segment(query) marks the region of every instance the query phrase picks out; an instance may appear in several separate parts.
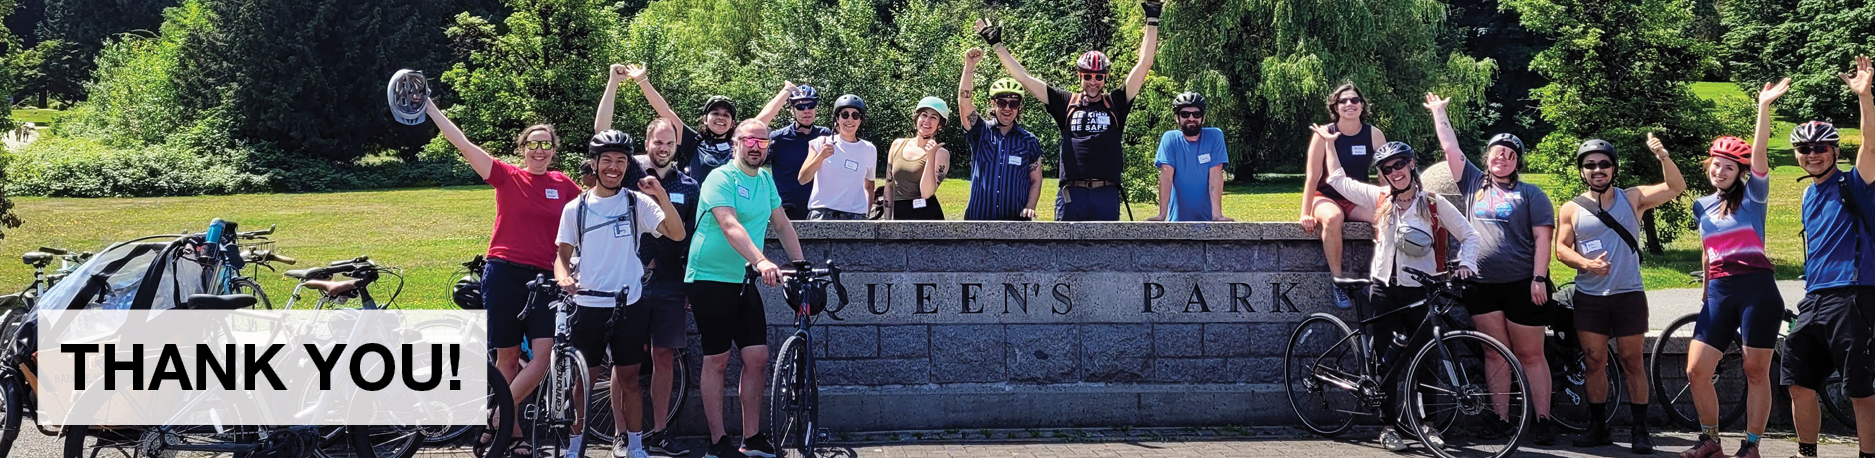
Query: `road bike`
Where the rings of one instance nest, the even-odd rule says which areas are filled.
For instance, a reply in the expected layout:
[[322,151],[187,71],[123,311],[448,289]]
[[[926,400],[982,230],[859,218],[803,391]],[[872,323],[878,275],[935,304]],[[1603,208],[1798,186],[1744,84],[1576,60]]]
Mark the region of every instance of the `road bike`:
[[[810,262],[800,261],[793,264],[791,269],[782,269],[785,302],[795,314],[795,331],[783,340],[773,365],[773,378],[768,388],[771,436],[775,438],[778,455],[785,458],[791,453],[804,457],[815,456],[813,452],[827,434],[818,421],[819,409],[819,389],[815,375],[812,329],[817,317],[827,305],[827,286],[833,286],[842,307],[848,303],[848,293],[841,280],[841,270],[831,261],[826,262],[826,268],[815,269]],[[745,288],[752,287],[759,275],[751,266],[746,268]]]

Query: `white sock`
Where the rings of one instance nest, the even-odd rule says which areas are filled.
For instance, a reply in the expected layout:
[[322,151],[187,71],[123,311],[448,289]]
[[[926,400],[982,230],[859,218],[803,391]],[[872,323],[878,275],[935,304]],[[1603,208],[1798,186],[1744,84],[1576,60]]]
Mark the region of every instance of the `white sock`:
[[642,433],[638,432],[627,432],[628,444],[628,449],[643,449],[642,440]]

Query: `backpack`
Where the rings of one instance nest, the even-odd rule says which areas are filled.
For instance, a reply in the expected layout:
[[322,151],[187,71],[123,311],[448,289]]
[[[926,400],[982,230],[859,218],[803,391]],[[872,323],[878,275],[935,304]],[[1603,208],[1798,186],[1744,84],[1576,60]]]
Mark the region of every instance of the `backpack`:
[[[577,196],[576,222],[577,226],[576,235],[575,256],[583,259],[584,234],[591,229],[585,224],[588,211],[587,195],[592,191],[588,190]],[[627,198],[628,209],[622,219],[628,219],[631,231],[629,237],[634,241],[634,251],[642,251],[643,247],[638,224],[638,209],[636,203],[636,193],[628,189],[620,189],[619,193],[624,193]],[[639,284],[640,289],[649,284],[653,270],[644,268]],[[577,274],[578,265],[569,266],[569,274]]]

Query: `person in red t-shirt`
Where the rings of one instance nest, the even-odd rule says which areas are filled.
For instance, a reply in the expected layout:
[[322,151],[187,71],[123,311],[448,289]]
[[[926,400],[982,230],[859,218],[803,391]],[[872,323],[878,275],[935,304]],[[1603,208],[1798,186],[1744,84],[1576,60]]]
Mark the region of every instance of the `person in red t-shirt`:
[[[500,161],[468,139],[464,133],[433,104],[425,104],[428,115],[474,170],[496,190],[495,208],[496,216],[482,284],[484,302],[488,313],[489,346],[495,348],[497,367],[510,384],[514,400],[526,399],[545,374],[547,365],[530,365],[523,369],[520,364],[520,345],[524,336],[530,340],[530,348],[541,349],[551,347],[554,313],[532,313],[524,324],[517,317],[524,306],[541,306],[550,297],[540,297],[536,304],[527,304],[529,295],[525,284],[541,273],[553,277],[552,265],[556,252],[555,238],[562,209],[582,192],[574,181],[562,173],[550,169],[560,142],[552,124],[537,124],[522,130],[516,138],[516,153],[523,158],[522,167],[517,167]],[[511,431],[515,438],[515,456],[531,456],[531,448],[520,440],[518,431]],[[490,443],[493,436],[485,434],[481,443]]]

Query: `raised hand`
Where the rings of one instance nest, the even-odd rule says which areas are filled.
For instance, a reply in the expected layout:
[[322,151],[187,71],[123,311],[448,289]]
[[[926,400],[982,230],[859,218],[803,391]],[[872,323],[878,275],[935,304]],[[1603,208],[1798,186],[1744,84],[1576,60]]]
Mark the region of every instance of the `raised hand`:
[[1664,144],[1659,140],[1650,132],[1647,135],[1647,139],[1646,143],[1651,152],[1655,154],[1656,158],[1663,161],[1669,159],[1669,152],[1664,148]]
[[1340,135],[1329,130],[1329,125],[1323,124],[1319,124],[1317,125],[1311,125],[1310,129],[1319,136],[1325,140],[1331,141]]
[[1160,17],[1163,9],[1164,4],[1162,0],[1146,0],[1141,3],[1142,10],[1146,19],[1156,19]]
[[983,59],[984,54],[982,49],[973,47],[965,51],[964,58],[967,65],[974,66],[978,64]]
[[1871,75],[1875,73],[1875,69],[1871,69],[1871,62],[1869,58],[1865,56],[1858,56],[1855,63],[1855,69],[1851,72],[1839,75],[1850,87],[1852,91],[1859,96],[1866,97],[1871,96]]
[[988,45],[993,46],[1001,43],[1001,27],[986,18],[978,20],[975,25],[975,31]]
[[1439,96],[1433,93],[1429,92],[1426,95],[1426,101],[1422,105],[1426,108],[1434,112],[1443,112],[1449,104],[1449,98]]
[[666,190],[661,186],[661,182],[654,176],[646,176],[639,181],[638,186],[640,191],[650,196],[661,200],[666,198]]
[[638,64],[632,64],[623,66],[613,65],[615,72],[621,72],[628,77],[636,81],[644,81],[647,77],[647,72],[645,68]]
[[1759,106],[1769,106],[1777,99],[1786,94],[1790,86],[1791,78],[1784,78],[1780,81],[1776,82],[1767,82],[1759,94]]

